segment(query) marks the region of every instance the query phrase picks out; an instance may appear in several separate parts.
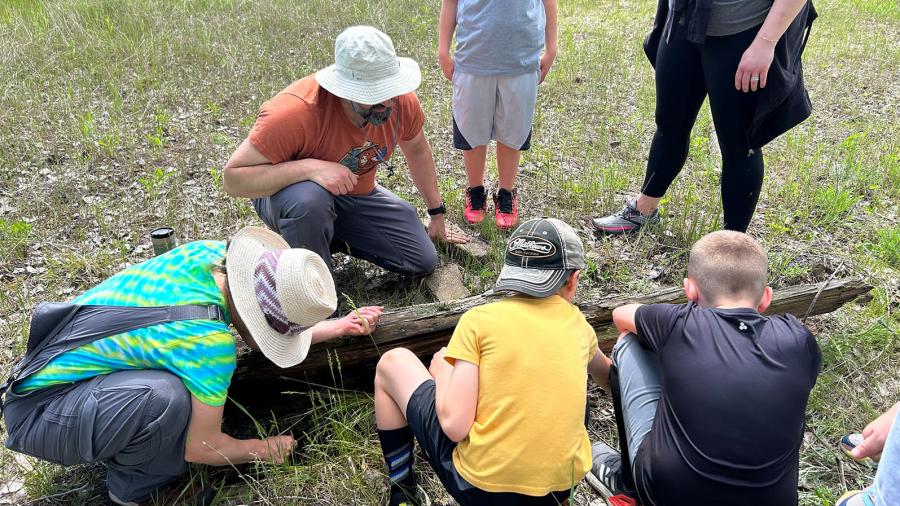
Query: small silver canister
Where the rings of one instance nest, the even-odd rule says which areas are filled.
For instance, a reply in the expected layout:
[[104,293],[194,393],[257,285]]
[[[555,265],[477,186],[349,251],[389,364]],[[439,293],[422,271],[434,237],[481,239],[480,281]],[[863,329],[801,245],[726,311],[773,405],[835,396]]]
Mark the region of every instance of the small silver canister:
[[174,248],[177,244],[177,240],[174,229],[170,227],[162,227],[152,230],[150,233],[151,240],[155,256],[163,254]]

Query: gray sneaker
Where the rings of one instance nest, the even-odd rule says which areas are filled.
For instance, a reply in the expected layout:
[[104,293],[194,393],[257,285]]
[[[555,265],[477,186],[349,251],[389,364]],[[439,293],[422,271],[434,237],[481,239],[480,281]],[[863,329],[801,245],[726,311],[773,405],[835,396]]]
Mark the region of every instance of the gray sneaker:
[[642,215],[636,207],[636,199],[631,198],[626,200],[625,206],[619,212],[605,217],[593,219],[592,222],[596,231],[606,234],[621,234],[636,231],[646,224],[657,224],[659,221],[659,213],[658,209],[654,210],[652,214],[648,216]]
[[587,483],[598,492],[605,500],[623,491],[624,485],[622,471],[622,461],[620,453],[613,449],[603,442],[597,442],[592,445],[592,457],[593,465],[590,471],[586,476]]
[[127,501],[121,499],[115,495],[112,491],[108,491],[109,498],[114,504],[122,506],[141,506],[137,502]]

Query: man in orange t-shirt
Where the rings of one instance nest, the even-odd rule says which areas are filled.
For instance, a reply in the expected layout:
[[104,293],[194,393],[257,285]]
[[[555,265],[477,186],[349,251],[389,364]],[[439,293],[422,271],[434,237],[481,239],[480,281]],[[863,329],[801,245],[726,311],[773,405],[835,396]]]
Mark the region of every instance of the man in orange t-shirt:
[[[444,223],[445,209],[439,192],[432,152],[423,132],[424,114],[415,92],[422,79],[417,63],[411,59],[397,57],[390,37],[372,27],[358,26],[344,30],[335,41],[335,64],[295,82],[261,106],[258,118],[246,140],[238,147],[224,168],[224,188],[231,196],[252,198],[259,217],[292,246],[316,251],[331,268],[332,247],[342,247],[352,255],[403,275],[428,275],[437,267],[437,254],[431,239],[466,243],[467,236],[449,236]],[[392,171],[388,161],[398,145],[407,159],[411,177],[427,205],[430,222],[426,233],[413,206],[376,183],[376,169],[383,164]]]

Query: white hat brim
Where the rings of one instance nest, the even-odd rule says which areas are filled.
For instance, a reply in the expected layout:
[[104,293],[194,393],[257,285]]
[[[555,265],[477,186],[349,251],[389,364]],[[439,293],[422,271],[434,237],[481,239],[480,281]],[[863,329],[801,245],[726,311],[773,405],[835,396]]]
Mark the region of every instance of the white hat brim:
[[398,57],[400,70],[394,75],[380,80],[356,80],[347,78],[339,74],[334,64],[316,72],[315,78],[319,85],[336,96],[362,104],[378,104],[390,99],[416,90],[421,85],[421,74],[418,64],[410,58]]
[[291,248],[281,236],[267,229],[259,227],[244,227],[233,237],[226,255],[227,276],[230,291],[238,316],[251,334],[250,338],[255,342],[265,357],[281,368],[293,367],[303,361],[308,353],[312,338],[312,329],[307,329],[298,335],[282,335],[270,327],[257,301],[254,285],[254,274],[260,255],[268,250],[278,250]]
[[508,265],[504,265],[496,282],[494,291],[514,291],[537,297],[547,297],[558,292],[566,280],[569,269],[543,269],[525,268]]

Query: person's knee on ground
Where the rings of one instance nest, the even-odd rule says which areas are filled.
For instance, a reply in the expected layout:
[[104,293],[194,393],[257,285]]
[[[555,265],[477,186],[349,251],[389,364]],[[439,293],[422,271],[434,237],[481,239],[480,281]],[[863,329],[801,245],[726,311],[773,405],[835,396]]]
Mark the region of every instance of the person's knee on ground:
[[[112,457],[107,465],[107,487],[112,494],[124,501],[143,501],[188,470],[183,456],[188,425],[191,414],[191,397],[181,379],[170,373],[159,371],[145,371],[152,374],[142,382],[151,390],[143,415],[142,427],[131,442],[118,454]],[[148,441],[158,441],[157,445],[147,445]]]
[[399,262],[394,265],[384,266],[388,270],[404,276],[415,277],[423,277],[432,274],[437,268],[439,264],[439,260],[437,252],[433,245],[429,248],[423,248],[415,255],[406,254]]
[[[423,229],[418,229],[418,235],[412,239],[417,245],[412,248],[406,248],[400,251],[400,257],[394,266],[389,266],[391,270],[405,276],[418,277],[426,276],[432,274],[437,268],[439,264],[439,257],[435,246]],[[411,204],[404,200],[401,200],[400,205],[407,208],[407,212],[414,216],[417,216],[417,211]]]
[[439,264],[439,260],[436,249],[422,251],[422,255],[412,261],[411,272],[411,276],[426,276],[432,274],[437,268]]

